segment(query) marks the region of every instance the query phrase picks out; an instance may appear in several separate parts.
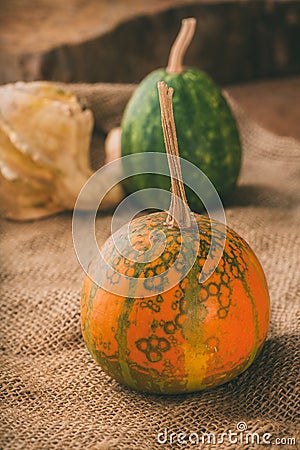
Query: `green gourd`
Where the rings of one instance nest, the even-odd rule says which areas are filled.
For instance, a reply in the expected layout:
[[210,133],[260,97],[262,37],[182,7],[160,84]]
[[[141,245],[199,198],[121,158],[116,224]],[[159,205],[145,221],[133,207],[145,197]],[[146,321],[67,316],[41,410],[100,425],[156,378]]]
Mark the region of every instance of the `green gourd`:
[[[164,143],[160,120],[160,111],[159,100],[156,86],[158,81],[165,81],[167,85],[173,88],[175,93],[173,101],[174,114],[177,128],[178,143],[181,150],[181,156],[201,169],[214,185],[222,200],[226,200],[231,193],[236,184],[240,170],[242,150],[236,121],[225,98],[220,89],[206,73],[193,68],[183,68],[182,63],[184,54],[194,35],[196,24],[196,19],[191,18],[182,20],[182,27],[172,47],[167,67],[156,70],[149,74],[138,86],[128,103],[124,113],[121,126],[122,130],[121,142],[122,156],[143,152],[164,152]],[[131,192],[152,187],[157,187],[165,190],[169,190],[169,179],[160,175],[144,174],[135,176],[126,180],[124,186],[127,192]],[[187,196],[192,209],[197,212],[203,209],[201,201],[191,190],[187,188]]]

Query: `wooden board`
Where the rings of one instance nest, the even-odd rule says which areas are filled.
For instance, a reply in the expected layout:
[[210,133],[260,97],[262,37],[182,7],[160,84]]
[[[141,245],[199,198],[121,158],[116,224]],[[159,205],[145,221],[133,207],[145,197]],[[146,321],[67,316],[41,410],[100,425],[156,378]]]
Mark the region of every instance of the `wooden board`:
[[221,83],[229,83],[280,75],[300,73],[300,2],[275,0],[271,2],[204,0],[153,0],[145,2],[138,0],[63,0],[2,0],[0,19],[0,83],[11,82],[21,79],[26,80],[44,79],[65,81],[108,82],[137,82],[153,69],[165,65],[168,57],[169,48],[175,37],[183,17],[194,16],[198,18],[198,29],[194,40],[187,54],[186,63],[205,70]]

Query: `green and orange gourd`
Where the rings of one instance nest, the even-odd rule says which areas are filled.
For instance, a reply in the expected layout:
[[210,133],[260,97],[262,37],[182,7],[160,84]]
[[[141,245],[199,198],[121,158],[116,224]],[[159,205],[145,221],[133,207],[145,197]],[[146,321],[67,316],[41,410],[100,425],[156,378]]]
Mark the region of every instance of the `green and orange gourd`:
[[[157,212],[133,219],[129,228],[130,247],[124,246],[124,235],[128,230],[124,226],[105,242],[101,250],[105,259],[115,271],[112,276],[109,268],[98,267],[106,281],[106,289],[96,284],[90,276],[86,277],[82,291],[81,308],[82,333],[88,349],[93,357],[108,374],[123,384],[144,392],[167,394],[177,394],[200,390],[225,383],[245,371],[252,363],[260,351],[266,338],[269,321],[269,294],[263,270],[252,249],[235,231],[226,226],[224,251],[215,270],[204,283],[199,282],[199,276],[206,260],[212,239],[213,220],[203,215],[193,213],[189,210],[180,171],[169,160],[171,177],[172,197],[169,211]],[[176,284],[166,291],[157,284],[158,293],[149,296],[149,284],[155,274],[163,281],[164,272],[171,266],[176,266],[181,244],[181,232],[175,217],[181,217],[180,224],[188,235],[191,215],[195,218],[199,232],[199,242],[192,241],[191,245],[198,245],[196,259],[188,273]],[[172,105],[172,92],[163,81],[158,84],[162,121],[167,153],[178,156],[178,151]],[[161,231],[165,234],[165,248],[158,258],[144,264],[131,260],[132,249],[143,251],[148,248],[153,234]],[[114,287],[119,281],[116,272],[126,275],[143,280],[144,294],[136,298],[124,291],[123,295],[114,294]],[[214,227],[214,233],[218,233],[218,227]],[[176,270],[181,271],[180,262]],[[122,255],[117,249],[122,247]]]

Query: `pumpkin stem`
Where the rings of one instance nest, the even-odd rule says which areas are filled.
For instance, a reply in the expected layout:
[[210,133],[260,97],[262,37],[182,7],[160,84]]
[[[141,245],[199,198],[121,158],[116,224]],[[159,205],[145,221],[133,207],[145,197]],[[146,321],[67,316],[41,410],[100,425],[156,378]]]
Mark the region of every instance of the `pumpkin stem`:
[[172,103],[173,88],[169,88],[165,82],[158,82],[159,99],[161,111],[161,116],[164,139],[171,177],[171,190],[172,194],[169,211],[166,221],[167,227],[174,227],[174,217],[180,226],[191,227],[191,219],[190,217],[191,211],[188,205],[183,182],[181,169],[174,117]]
[[195,32],[196,26],[196,18],[189,18],[187,19],[183,19],[181,23],[181,28],[174,42],[170,52],[168,63],[166,70],[169,73],[175,73],[180,74],[183,70],[183,66],[182,64],[186,51],[192,40]]

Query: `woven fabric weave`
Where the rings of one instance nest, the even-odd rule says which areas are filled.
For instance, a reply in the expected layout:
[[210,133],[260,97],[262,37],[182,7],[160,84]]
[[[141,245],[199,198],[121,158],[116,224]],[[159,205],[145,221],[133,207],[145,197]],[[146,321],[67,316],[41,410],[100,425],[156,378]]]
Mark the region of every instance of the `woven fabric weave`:
[[[244,149],[242,173],[231,203],[226,206],[227,223],[249,242],[262,263],[268,281],[271,299],[271,322],[267,340],[260,356],[248,370],[230,383],[209,390],[182,396],[169,396],[145,395],[129,390],[108,377],[93,360],[86,349],[80,331],[79,303],[84,274],[76,258],[72,243],[71,224],[71,212],[34,222],[18,223],[1,220],[1,370],[2,388],[0,447],[4,449],[49,450],[55,449],[90,450],[150,450],[165,448],[250,449],[266,448],[263,444],[239,442],[208,443],[196,445],[189,441],[183,446],[173,437],[170,445],[170,433],[215,433],[218,439],[228,431],[237,432],[237,424],[244,421],[248,432],[260,434],[271,433],[273,438],[297,438],[297,414],[299,410],[299,267],[300,243],[299,234],[300,198],[300,143],[291,138],[279,137],[263,129],[249,118],[237,104],[230,100],[239,125]],[[95,86],[72,86],[94,111],[98,128],[104,132],[118,125],[125,105],[134,86],[98,86],[95,96]],[[100,244],[110,235],[110,215],[102,215],[97,218]],[[168,431],[168,443],[158,443],[158,433]],[[284,449],[296,449],[298,445],[286,444]]]

